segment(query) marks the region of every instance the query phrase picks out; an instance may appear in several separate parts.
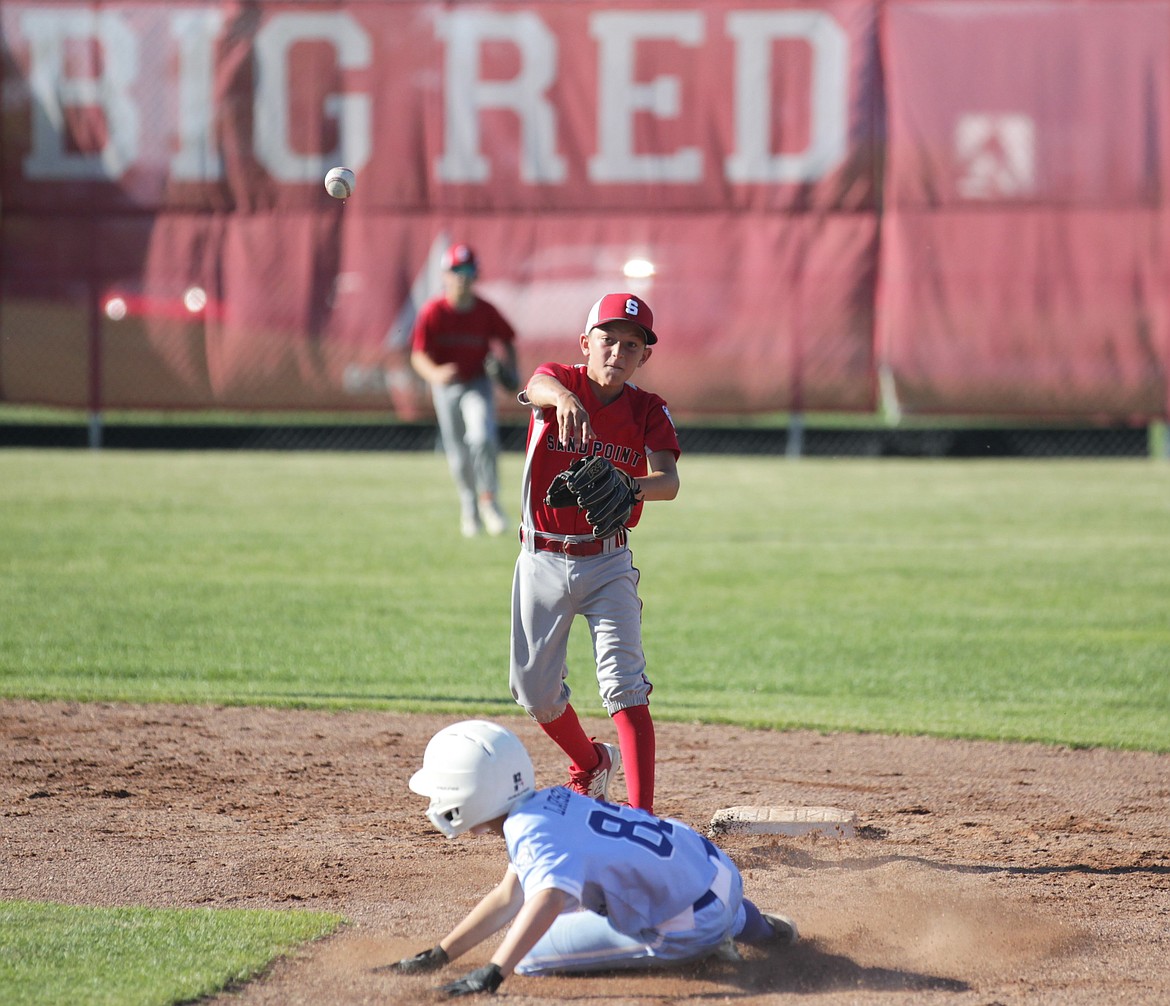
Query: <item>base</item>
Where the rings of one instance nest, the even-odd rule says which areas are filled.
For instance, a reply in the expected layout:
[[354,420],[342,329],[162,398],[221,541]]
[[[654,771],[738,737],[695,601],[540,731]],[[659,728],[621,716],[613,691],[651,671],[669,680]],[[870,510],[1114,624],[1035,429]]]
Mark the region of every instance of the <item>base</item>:
[[855,837],[856,814],[833,807],[788,807],[740,806],[722,809],[716,812],[711,820],[710,835],[734,833],[800,835],[819,833],[829,837],[841,839]]

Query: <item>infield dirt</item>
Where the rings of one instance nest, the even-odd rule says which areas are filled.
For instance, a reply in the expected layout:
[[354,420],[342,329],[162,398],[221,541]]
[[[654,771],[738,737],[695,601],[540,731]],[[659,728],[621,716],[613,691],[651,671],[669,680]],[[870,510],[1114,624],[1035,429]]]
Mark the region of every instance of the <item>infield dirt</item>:
[[[793,915],[804,939],[769,956],[751,950],[739,964],[713,961],[671,972],[564,978],[510,978],[497,999],[530,1004],[576,1002],[642,1004],[701,1002],[833,1004],[1163,1004],[1170,1001],[1170,756],[1032,745],[795,732],[659,723],[658,812],[706,830],[717,809],[740,804],[835,806],[857,813],[854,838],[729,835],[719,839],[744,873],[747,892],[760,906]],[[105,905],[329,910],[350,920],[339,932],[275,963],[267,975],[212,1000],[216,1006],[428,1002],[438,978],[374,975],[370,969],[433,944],[504,872],[504,850],[493,838],[444,839],[431,829],[407,783],[432,732],[459,717],[219,708],[0,701],[0,898]],[[565,761],[526,719],[501,719],[527,742],[542,786],[564,781]],[[490,943],[447,969],[452,978],[487,960]],[[612,726],[603,719],[585,723],[600,739],[612,739]]]

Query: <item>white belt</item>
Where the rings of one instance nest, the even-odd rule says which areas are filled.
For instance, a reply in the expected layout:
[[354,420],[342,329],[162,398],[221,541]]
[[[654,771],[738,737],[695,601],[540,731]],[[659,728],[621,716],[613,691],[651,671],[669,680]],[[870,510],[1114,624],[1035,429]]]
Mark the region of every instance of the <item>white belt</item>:
[[[709,887],[709,892],[725,905],[729,902],[732,884],[732,874],[725,864],[719,859],[712,857],[711,860],[717,869]],[[663,934],[688,931],[695,927],[694,914],[694,905],[690,905],[675,916],[658,925],[656,929]]]
[[571,536],[548,534],[521,527],[520,532],[520,542],[527,552],[546,551],[572,556],[591,556],[611,553],[625,548],[627,544],[627,533],[623,530],[606,539],[597,539],[591,536],[577,535]]

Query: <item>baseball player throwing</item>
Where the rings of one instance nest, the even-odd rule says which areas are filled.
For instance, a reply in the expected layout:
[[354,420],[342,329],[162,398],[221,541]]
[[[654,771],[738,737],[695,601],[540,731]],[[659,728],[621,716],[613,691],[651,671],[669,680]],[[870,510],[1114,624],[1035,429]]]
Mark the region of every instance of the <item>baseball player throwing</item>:
[[[655,734],[648,703],[652,686],[645,672],[638,579],[628,545],[628,531],[638,523],[644,500],[673,500],[679,491],[677,436],[665,400],[630,383],[658,341],[649,305],[631,293],[611,293],[593,305],[579,340],[583,364],[542,363],[517,398],[532,409],[522,479],[521,549],[513,579],[510,684],[513,697],[570,758],[569,787],[579,793],[605,800],[612,776],[623,762],[629,803],[649,812],[654,808]],[[576,615],[585,618],[591,633],[601,700],[615,725],[618,745],[597,743],[586,734],[570,701],[566,660],[569,631]]]
[[509,862],[502,879],[436,946],[386,968],[405,974],[437,970],[511,924],[489,963],[440,988],[448,997],[494,992],[513,971],[528,975],[644,967],[694,960],[720,951],[735,958],[733,941],[761,945],[793,944],[798,936],[794,924],[786,916],[762,913],[743,894],[742,877],[728,855],[682,822],[583,797],[563,786],[536,790],[531,759],[518,737],[497,724],[473,719],[440,730],[426,746],[422,768],[410,778],[410,789],[431,799],[426,814],[437,829],[451,839],[465,832],[503,837]]

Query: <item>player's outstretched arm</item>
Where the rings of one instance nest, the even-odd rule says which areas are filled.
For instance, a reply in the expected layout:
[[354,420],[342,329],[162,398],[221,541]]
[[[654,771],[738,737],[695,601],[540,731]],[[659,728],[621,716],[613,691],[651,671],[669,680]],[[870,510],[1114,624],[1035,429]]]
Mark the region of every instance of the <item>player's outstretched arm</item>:
[[572,897],[564,891],[554,888],[545,888],[534,895],[532,899],[524,903],[513,925],[505,936],[491,960],[498,965],[503,975],[507,976],[547,931],[558,916],[569,907]]
[[508,924],[517,917],[524,904],[523,889],[514,870],[508,869],[500,883],[488,893],[440,943],[450,960],[454,960]]
[[523,904],[523,892],[515,872],[509,869],[501,882],[481,900],[455,928],[434,947],[390,965],[375,968],[374,972],[423,973],[439,969],[506,925],[516,916]]
[[574,441],[578,443],[588,443],[594,440],[595,436],[588,414],[579,398],[565,387],[560,381],[548,374],[536,374],[529,380],[525,393],[528,403],[537,408],[555,408],[559,442],[565,444]]
[[494,994],[503,981],[550,927],[559,914],[567,908],[572,898],[567,893],[554,888],[545,888],[524,903],[516,919],[488,964],[465,975],[456,981],[443,985],[440,990],[450,998],[481,993]]

